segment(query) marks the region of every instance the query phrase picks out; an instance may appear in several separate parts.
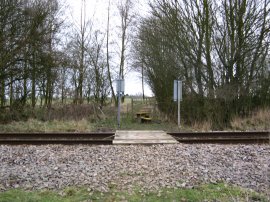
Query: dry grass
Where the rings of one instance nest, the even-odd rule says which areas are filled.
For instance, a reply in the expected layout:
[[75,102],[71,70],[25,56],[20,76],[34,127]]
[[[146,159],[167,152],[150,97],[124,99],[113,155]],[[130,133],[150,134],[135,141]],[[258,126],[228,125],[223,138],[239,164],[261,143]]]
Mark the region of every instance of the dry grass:
[[[270,130],[270,108],[266,108],[264,109],[260,109],[252,113],[251,116],[243,118],[238,116],[234,117],[231,122],[231,128],[226,128],[223,130],[234,130],[245,131],[262,130],[260,131],[266,130]],[[191,129],[194,131],[211,131],[212,129],[212,123],[209,121],[205,121],[203,122],[196,122],[192,125]]]
[[[117,115],[117,108],[113,105],[107,105],[100,110],[97,106],[91,105],[80,105],[78,106],[69,104],[71,105],[59,106],[54,106],[51,110],[37,109],[34,114],[24,121],[16,121],[0,124],[0,132],[77,132],[106,131],[112,131],[117,129],[117,123],[116,119]],[[133,102],[133,110],[132,108],[130,99],[126,99],[124,103],[121,104],[121,128],[126,129],[134,129],[132,130],[141,129],[159,129],[176,132],[177,131],[212,131],[212,125],[211,121],[197,122],[190,126],[185,125],[182,119],[180,130],[176,123],[160,112],[156,108],[151,107],[153,122],[152,124],[141,124],[134,120],[136,112],[146,107],[149,108],[149,105],[138,102]],[[231,122],[231,128],[224,128],[224,130],[238,130],[242,131],[249,130],[270,130],[270,108],[256,110],[251,116],[245,118],[235,117]]]
[[80,105],[70,104],[69,105],[57,106],[57,105],[48,110],[43,111],[43,115],[45,120],[81,120],[85,118],[91,118],[91,115],[96,115],[99,107],[93,104],[84,104]]
[[208,121],[203,121],[205,122],[195,122],[192,127],[192,130],[197,131],[210,131],[212,126],[212,123]]
[[85,119],[84,119],[77,121],[72,120],[70,121],[62,121],[56,120],[43,122],[35,119],[28,119],[30,120],[24,122],[22,121],[16,122],[12,122],[8,124],[0,124],[0,132],[88,132],[92,131],[94,126],[89,122]]
[[249,130],[270,130],[270,108],[266,108],[264,109],[260,109],[256,111],[254,111],[250,117],[244,118],[236,117],[231,121],[231,125],[233,130],[244,130],[242,131]]

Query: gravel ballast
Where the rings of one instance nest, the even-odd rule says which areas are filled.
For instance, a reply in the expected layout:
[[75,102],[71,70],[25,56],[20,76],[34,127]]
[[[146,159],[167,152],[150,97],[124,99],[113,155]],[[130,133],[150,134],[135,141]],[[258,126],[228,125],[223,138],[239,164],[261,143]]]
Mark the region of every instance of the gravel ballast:
[[157,145],[145,146],[141,145],[127,146],[101,145],[102,146],[79,145],[43,145],[39,146],[29,145],[20,146],[0,145],[0,191],[4,191],[11,188],[20,188],[29,190],[44,189],[62,189],[68,186],[85,186],[92,190],[107,191],[111,188],[115,188],[119,190],[131,190],[138,187],[145,190],[157,190],[161,188],[185,187],[190,188],[201,184],[223,182],[231,184],[239,185],[243,187],[266,193],[270,192],[270,145],[230,145],[196,144],[191,145],[183,144],[175,144],[173,145]]

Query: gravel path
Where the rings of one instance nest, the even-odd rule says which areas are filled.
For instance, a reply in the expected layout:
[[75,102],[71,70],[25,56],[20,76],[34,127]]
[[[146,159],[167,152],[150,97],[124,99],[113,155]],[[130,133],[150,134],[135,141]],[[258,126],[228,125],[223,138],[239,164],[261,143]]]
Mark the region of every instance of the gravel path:
[[214,183],[219,181],[238,185],[265,193],[270,192],[270,145],[217,145],[197,144],[191,145],[178,144],[174,145],[160,145],[144,146],[140,145],[132,146],[91,146],[87,145],[67,146],[63,145],[23,146],[12,146],[0,145],[0,192],[10,188],[37,189],[47,188],[56,189],[60,189],[69,186],[86,186],[90,189],[102,191],[106,191],[113,187],[122,190],[130,190],[135,187],[139,187],[145,189],[155,190],[163,187],[191,187],[203,183]]

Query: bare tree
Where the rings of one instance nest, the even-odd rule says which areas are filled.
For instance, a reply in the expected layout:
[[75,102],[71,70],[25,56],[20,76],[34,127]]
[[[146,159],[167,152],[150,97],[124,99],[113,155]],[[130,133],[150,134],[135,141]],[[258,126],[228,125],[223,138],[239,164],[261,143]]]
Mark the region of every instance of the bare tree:
[[269,19],[270,13],[270,2],[266,0],[262,1],[250,0],[232,0],[228,1],[222,0],[217,2],[209,0],[183,0],[179,1],[171,0],[155,0],[150,3],[151,15],[143,19],[138,34],[138,43],[135,47],[139,56],[144,57],[144,64],[147,77],[150,82],[150,86],[155,94],[160,107],[165,113],[171,113],[174,106],[171,102],[172,90],[172,84],[167,82],[176,79],[185,79],[185,87],[183,92],[189,97],[193,97],[194,107],[190,111],[188,118],[194,113],[197,117],[207,117],[216,121],[212,123],[228,123],[231,114],[236,113],[247,114],[254,104],[265,103],[265,101],[258,101],[260,96],[269,99],[265,96],[269,83],[264,74],[266,67],[266,59],[269,52],[270,43],[269,39],[270,27]]
[[[250,94],[252,89],[257,87],[253,84],[259,82],[258,77],[265,66],[265,60],[268,53],[269,55],[269,42],[270,24],[268,20],[270,13],[270,1],[257,1],[253,0],[247,1],[239,1],[233,0],[231,1],[223,1],[222,4],[220,16],[222,20],[217,26],[214,43],[215,43],[215,48],[220,60],[219,59],[222,74],[221,87],[219,88],[220,94],[225,95],[231,99],[239,98],[241,96],[246,96]],[[227,90],[226,94],[223,93]]]
[[74,71],[73,80],[74,78],[75,92],[75,96],[74,103],[78,103],[82,104],[83,102],[83,85],[85,77],[85,72],[89,63],[88,59],[87,58],[87,50],[89,47],[91,35],[92,26],[91,21],[86,19],[86,9],[85,0],[81,0],[81,16],[80,21],[79,28],[75,28],[74,31],[71,42],[70,42],[69,46],[71,49],[73,61],[72,64]]
[[[20,54],[29,38],[29,34],[27,33],[28,29],[24,25],[25,20],[23,11],[24,11],[24,1],[7,1],[5,0],[0,2],[0,14],[1,12],[0,19],[0,97],[1,107],[4,107],[6,103],[6,89],[8,85],[13,90],[13,82],[20,79],[18,74],[21,72],[16,64],[21,60]],[[13,94],[12,91],[11,89],[11,94]]]
[[109,46],[109,38],[110,30],[109,32],[110,28],[110,7],[111,5],[110,0],[109,0],[108,4],[107,17],[107,23],[106,40],[106,54],[107,70],[108,78],[110,86],[112,97],[114,101],[115,105],[117,102],[117,101],[114,90],[112,82],[111,71],[110,67],[110,63]]
[[108,71],[107,73],[106,63],[103,51],[103,43],[105,36],[104,34],[99,31],[95,31],[93,39],[91,44],[91,48],[89,50],[90,63],[93,68],[93,90],[95,101],[97,103],[101,106],[105,105],[106,100],[108,93],[109,85],[110,85],[108,80],[107,77]]
[[[59,9],[57,1],[51,1],[47,4],[46,0],[40,0],[26,1],[23,0],[19,1],[1,1],[0,5],[1,13],[1,23],[0,40],[2,44],[0,50],[2,59],[1,57],[0,71],[4,66],[5,70],[1,71],[0,74],[3,78],[1,78],[1,105],[4,105],[5,95],[5,90],[9,88],[9,96],[11,106],[13,101],[14,87],[16,85],[22,80],[24,80],[23,88],[25,89],[21,99],[25,101],[28,93],[27,84],[30,79],[31,81],[31,97],[32,107],[35,107],[36,101],[36,88],[38,80],[40,80],[40,75],[46,70],[45,65],[41,63],[42,58],[49,53],[47,48],[49,43],[48,38],[49,35],[57,31],[49,28],[47,24]],[[50,25],[57,27],[54,20]]]
[[121,41],[120,48],[120,55],[119,74],[119,78],[124,79],[125,60],[127,56],[127,47],[130,40],[128,40],[128,31],[134,21],[134,16],[132,12],[133,6],[134,6],[132,0],[122,0],[119,2],[118,9],[121,20],[121,25],[120,29],[121,32],[120,37]]

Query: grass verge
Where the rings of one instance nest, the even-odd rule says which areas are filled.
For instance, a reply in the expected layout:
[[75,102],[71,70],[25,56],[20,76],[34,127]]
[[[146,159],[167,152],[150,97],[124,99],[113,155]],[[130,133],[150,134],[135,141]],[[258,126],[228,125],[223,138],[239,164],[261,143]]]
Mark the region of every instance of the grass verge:
[[107,193],[99,192],[93,192],[85,188],[67,188],[59,192],[49,191],[36,191],[32,192],[15,189],[6,192],[0,193],[0,202],[7,202],[11,201],[16,202],[33,202],[31,201],[40,202],[65,202],[100,201],[110,202],[115,201],[128,201],[132,202],[143,201],[155,202],[162,201],[268,201],[267,197],[261,194],[237,187],[224,184],[208,184],[192,189],[164,189],[154,192],[149,192],[135,191],[132,193],[123,192],[119,192],[115,190],[111,190]]
[[[98,132],[107,132],[114,131],[118,129],[117,121],[116,117],[110,117],[103,120],[100,120],[96,122],[91,122],[93,121],[85,119],[74,121],[76,120],[69,120],[61,121],[63,120],[42,121],[35,119],[30,119],[26,121],[14,121],[10,123],[4,124],[0,124],[0,132]],[[155,121],[148,123],[143,124],[129,116],[124,115],[121,119],[120,128],[122,130],[159,130],[170,131],[170,132],[179,130],[176,124],[168,122],[161,122]]]
[[46,121],[46,122],[35,119],[30,119],[26,121],[23,121],[13,122],[6,124],[0,124],[0,131],[3,132],[88,132],[92,131],[94,126],[88,121],[84,119],[77,121],[72,120],[68,121],[68,120],[64,121],[54,120],[50,121]]
[[[163,122],[162,122],[158,120],[154,120],[150,123],[141,123],[140,120],[137,120],[130,116],[123,115],[120,122],[120,129],[123,130],[155,130],[174,131],[179,130],[176,124],[168,122],[169,121]],[[100,130],[104,129],[117,130],[118,128],[117,121],[116,117],[114,118],[108,118],[104,120],[102,120],[96,123],[95,124],[94,126],[95,130]]]
[[[95,131],[104,132],[114,131],[118,129],[117,120],[117,110],[113,107],[104,110],[105,116],[99,115],[99,119],[95,114],[87,113],[80,115],[87,106],[84,106],[77,111],[79,111],[75,117],[67,116],[71,119],[53,119],[44,121],[43,119],[33,118],[23,121],[16,121],[0,124],[0,132],[97,132]],[[176,123],[168,120],[162,120],[162,116],[153,116],[153,119],[151,123],[140,123],[140,120],[135,120],[135,112],[139,110],[143,105],[136,104],[132,113],[126,109],[128,105],[124,106],[127,112],[122,112],[121,115],[120,129],[125,130],[162,130],[171,132],[204,131],[211,131],[211,122],[197,122],[190,126],[182,125],[180,129],[178,127]],[[261,109],[253,113],[251,116],[243,118],[239,117],[235,117],[231,122],[231,127],[223,130],[238,130],[242,131],[251,130],[270,130],[270,108]],[[67,106],[70,114],[78,108],[71,106]]]
[[244,118],[239,117],[235,117],[231,122],[232,129],[235,130],[243,130],[241,131],[250,130],[270,130],[270,108],[263,108],[265,109],[260,109],[256,111],[253,112],[251,116]]

